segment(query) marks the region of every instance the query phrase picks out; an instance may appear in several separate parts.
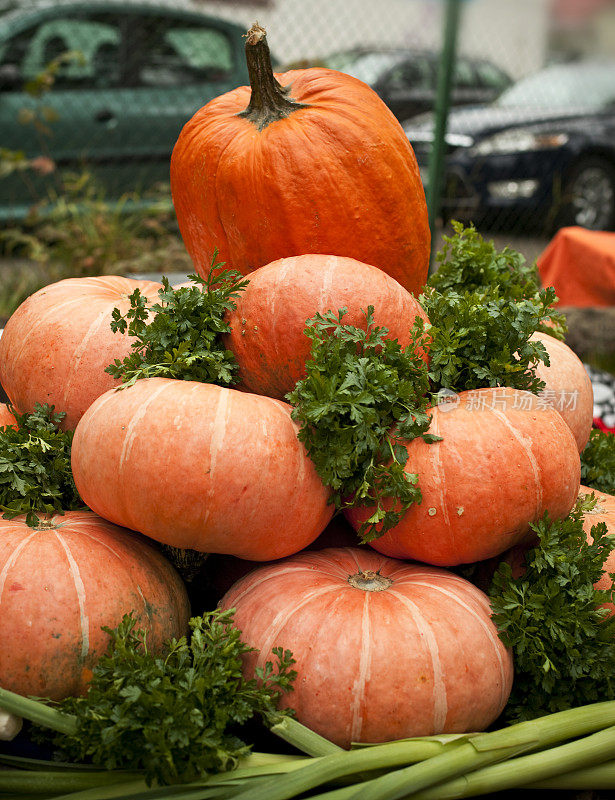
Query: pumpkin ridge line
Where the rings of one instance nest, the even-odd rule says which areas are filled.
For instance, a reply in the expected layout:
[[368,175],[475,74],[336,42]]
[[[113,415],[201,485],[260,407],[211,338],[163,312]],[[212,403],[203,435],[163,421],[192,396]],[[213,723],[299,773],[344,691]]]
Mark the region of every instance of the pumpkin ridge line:
[[[440,502],[445,524],[448,529],[450,535],[453,548],[455,548],[455,532],[451,523],[447,507],[446,488],[446,475],[442,460],[440,449],[437,442],[427,446],[430,448],[429,452],[433,455],[432,462],[434,470],[435,483],[439,486]],[[434,412],[432,419],[433,432],[436,436],[440,435],[439,415],[436,408]]]
[[7,560],[0,574],[0,604],[1,606],[4,586],[10,570],[16,563],[21,553],[27,546],[33,538],[37,535],[38,531],[33,531],[26,539],[19,543]]
[[[89,343],[92,338],[99,330],[107,318],[111,321],[111,315],[108,304],[92,322],[79,344],[77,344],[70,360],[70,372],[65,382],[62,398],[63,408],[67,408],[67,399],[82,359],[88,348]],[[111,312],[116,303],[112,301]]]
[[531,443],[528,443],[525,437],[515,427],[500,410],[486,404],[485,407],[493,413],[504,425],[518,442],[526,455],[531,467],[535,482],[536,504],[534,518],[537,519],[542,515],[543,495],[540,477],[541,470],[531,447]]
[[477,620],[494,649],[500,670],[501,681],[500,690],[500,707],[502,710],[508,698],[506,688],[505,671],[500,649],[502,643],[497,634],[492,632],[486,623],[474,609],[466,603],[457,595],[442,587],[417,581],[415,585],[420,585],[441,593],[459,605]]
[[283,609],[276,614],[269,626],[269,632],[261,649],[257,658],[257,666],[263,667],[270,656],[273,646],[292,616],[301,610],[308,604],[314,600],[318,599],[323,595],[330,592],[338,592],[340,587],[334,586],[327,586],[314,589],[312,592],[304,596],[298,604],[292,601]]
[[[48,317],[52,316],[69,305],[83,302],[83,295],[77,297],[73,297],[59,304],[51,303],[43,314],[39,315],[34,325],[31,325],[28,331],[22,340],[20,348],[15,352],[10,360],[11,366],[19,362],[28,342],[37,329],[44,325]],[[1,342],[6,334],[4,334],[0,341]],[[5,340],[8,341],[8,336]]]
[[362,706],[365,700],[366,684],[371,672],[371,639],[370,600],[371,592],[365,592],[361,625],[361,640],[359,654],[359,663],[356,677],[353,687],[352,695],[353,699],[351,729],[350,737],[352,741],[360,741],[363,727],[363,717]]
[[[79,535],[84,536],[90,539],[110,551],[119,561],[123,563],[123,557],[119,554],[111,547],[100,539],[85,530],[81,530],[83,531],[79,531]],[[71,522],[71,528],[78,526],[78,523]],[[85,526],[89,528],[91,527],[91,521],[89,524],[84,521]]]
[[59,532],[55,529],[54,533],[65,552],[74,584],[79,607],[79,611],[81,635],[81,659],[85,660],[89,652],[89,620],[86,611],[86,593],[84,584],[79,569],[78,565],[68,545]]
[[[128,487],[132,484],[132,480],[122,481],[122,474],[127,461],[130,455],[137,433],[135,429],[144,418],[150,405],[158,398],[160,394],[168,388],[173,388],[173,382],[164,378],[164,383],[152,392],[151,395],[145,398],[131,418],[127,425],[117,470],[120,477],[120,483]],[[123,389],[120,391],[127,391]]]
[[[224,224],[220,210],[220,200],[225,192],[219,191],[218,182],[221,169],[222,160],[226,152],[234,141],[234,137],[230,136],[228,140],[224,145],[218,155],[215,164],[213,179],[215,190],[215,200],[216,212],[218,223],[223,232],[226,239],[227,247],[230,261],[232,266],[231,240]],[[213,257],[213,252],[207,256],[211,260]]]
[[391,588],[389,594],[397,599],[410,615],[420,635],[424,638],[432,664],[433,680],[433,734],[441,733],[444,728],[448,712],[448,701],[447,692],[437,640],[431,627],[417,606],[408,598]]

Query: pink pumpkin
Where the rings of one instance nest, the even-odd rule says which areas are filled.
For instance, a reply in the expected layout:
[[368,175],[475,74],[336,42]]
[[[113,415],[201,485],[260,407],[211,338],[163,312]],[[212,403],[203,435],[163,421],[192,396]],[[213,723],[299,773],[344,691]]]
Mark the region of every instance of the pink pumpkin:
[[310,354],[311,340],[304,334],[306,322],[316,314],[331,311],[336,315],[340,309],[347,308],[343,323],[366,329],[365,312],[370,305],[374,307],[375,324],[388,329],[388,338],[397,339],[404,348],[414,345],[410,332],[417,317],[427,323],[427,316],[415,298],[394,279],[377,267],[350,258],[331,255],[308,254],[279,259],[252,272],[249,277],[250,283],[237,299],[236,308],[227,316],[232,331],[225,336],[227,347],[234,353],[239,365],[240,388],[282,399],[305,374],[305,363]]
[[399,738],[484,729],[499,716],[507,701],[513,678],[512,660],[490,618],[488,597],[466,580],[441,569],[389,559],[371,551],[354,548],[335,548],[311,553],[304,552],[276,564],[260,567],[236,583],[222,599],[221,608],[236,608],[235,619],[243,640],[258,651],[246,658],[245,671],[249,675],[272,658],[272,647],[280,646],[293,652],[298,673],[293,690],[281,698],[280,706],[293,708],[299,721],[344,748],[352,742],[382,742]]
[[571,430],[577,444],[578,452],[582,451],[588,442],[593,422],[593,390],[591,381],[583,364],[571,348],[564,343],[546,334],[538,332],[531,337],[543,343],[549,356],[550,365],[546,366],[542,361],[538,363],[536,374],[546,385],[540,396],[543,403],[547,403],[557,410]]
[[[541,518],[547,510],[552,518],[566,517],[575,502],[580,482],[580,459],[572,433],[558,412],[543,403],[533,394],[512,389],[476,389],[460,393],[455,402],[431,408],[432,418],[429,432],[442,437],[442,441],[427,445],[421,438],[408,443],[407,473],[417,473],[423,498],[421,503],[411,506],[397,525],[370,543],[374,548],[391,557],[415,559],[441,566],[450,566],[483,560],[503,552],[526,537],[531,523]],[[356,529],[374,512],[371,507],[355,507],[344,512]]]
[[148,644],[155,652],[168,640],[185,634],[190,611],[186,590],[178,574],[156,549],[142,537],[105,521],[90,511],[69,511],[42,520],[37,528],[29,528],[23,516],[10,520],[0,519],[0,686],[20,694],[42,696],[56,700],[85,692],[93,667],[106,650],[109,638],[100,626],[117,627],[125,613],[135,612],[136,628],[146,629]]
[[56,412],[66,412],[62,425],[63,429],[74,429],[82,415],[96,398],[120,382],[104,371],[116,359],[121,360],[131,352],[132,336],[111,332],[112,311],[116,306],[124,314],[130,306],[129,295],[138,287],[150,300],[156,298],[161,284],[115,276],[96,277],[66,279],[42,288],[24,301],[8,320],[0,341],[0,382],[15,408],[21,413],[33,411],[36,402],[54,405]]

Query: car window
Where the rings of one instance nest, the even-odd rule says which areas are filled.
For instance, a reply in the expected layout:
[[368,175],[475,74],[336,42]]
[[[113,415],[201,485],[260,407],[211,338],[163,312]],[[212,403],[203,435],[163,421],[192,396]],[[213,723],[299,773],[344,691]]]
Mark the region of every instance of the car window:
[[455,64],[453,80],[454,86],[457,88],[473,88],[477,86],[477,81],[472,64],[469,62],[462,59],[458,59]]
[[137,86],[160,87],[182,86],[205,81],[223,81],[233,76],[235,70],[233,45],[226,33],[209,25],[189,24],[163,18],[151,18],[140,30],[130,83]]
[[497,105],[504,107],[538,107],[575,108],[584,107],[597,109],[609,106],[615,99],[615,61],[614,63],[587,65],[555,65],[523,78],[506,90],[496,101]]
[[403,54],[395,53],[381,53],[375,52],[364,54],[359,56],[352,62],[343,67],[344,72],[363,81],[368,84],[373,84],[388,70],[403,58]]
[[55,75],[55,88],[67,89],[76,88],[104,88],[118,85],[120,78],[118,53],[121,39],[118,23],[106,20],[57,18],[42,23],[19,34],[8,43],[0,55],[0,66],[13,65],[18,71],[21,84],[33,79],[53,60],[70,52],[73,56],[61,64]]
[[417,57],[411,61],[407,61],[392,68],[387,78],[386,84],[388,89],[429,89],[433,87],[433,72],[431,64],[427,58]]
[[507,87],[510,83],[508,76],[494,65],[488,62],[480,62],[475,65],[480,84],[485,87],[495,89],[502,89]]

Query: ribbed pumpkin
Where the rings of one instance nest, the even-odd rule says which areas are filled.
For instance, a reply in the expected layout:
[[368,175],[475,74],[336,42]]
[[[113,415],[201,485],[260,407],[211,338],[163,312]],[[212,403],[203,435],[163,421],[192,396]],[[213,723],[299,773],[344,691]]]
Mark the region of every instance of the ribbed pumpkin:
[[137,287],[149,298],[156,297],[161,284],[115,276],[85,278],[70,278],[48,285],[31,296],[19,306],[9,319],[0,340],[0,382],[14,406],[20,413],[31,412],[36,402],[53,404],[57,412],[67,413],[61,425],[65,429],[73,429],[84,412],[96,397],[119,383],[103,370],[117,358],[122,359],[129,354],[132,338],[110,330],[113,308],[118,307],[123,313],[130,307],[129,296]]
[[240,87],[209,102],[185,125],[174,148],[171,161],[171,191],[181,234],[198,273],[204,275],[217,247],[220,259],[244,274],[280,258],[308,253],[320,253],[347,256],[378,266],[416,295],[427,278],[430,239],[425,198],[415,155],[399,123],[377,94],[362,82],[346,74],[319,68],[291,71],[273,76],[264,30],[257,25],[250,30],[245,44],[251,87]]
[[133,611],[138,627],[146,629],[148,645],[155,651],[168,639],[185,635],[190,611],[186,591],[177,573],[153,546],[137,534],[117,527],[88,511],[68,511],[42,520],[37,528],[27,527],[24,516],[10,520],[0,519],[0,686],[21,694],[43,696],[58,699],[84,692],[95,662],[106,650],[109,638],[100,626],[116,627],[124,614]]
[[[459,393],[456,404],[444,404],[432,409],[432,421],[429,432],[444,438],[430,445],[417,438],[409,443],[406,472],[418,474],[423,498],[421,504],[412,506],[395,527],[370,544],[388,556],[414,559],[443,566],[475,562],[501,553],[527,536],[530,523],[540,518],[547,510],[553,519],[567,515],[575,502],[580,482],[580,461],[574,438],[560,414],[530,393],[511,389],[486,389]],[[356,528],[374,512],[371,508],[350,508],[345,515]]]
[[104,518],[141,532],[165,544],[207,552],[223,553],[260,561],[283,557],[302,550],[324,530],[334,509],[328,502],[328,494],[297,436],[297,427],[290,417],[291,406],[275,399],[196,382],[156,378],[140,380],[127,389],[109,391],[93,403],[77,426],[72,447],[72,465],[76,486],[85,503]]
[[226,337],[226,345],[235,355],[239,364],[241,386],[249,391],[283,399],[304,374],[305,361],[309,356],[311,342],[304,333],[306,320],[319,313],[347,308],[348,312],[343,318],[343,323],[366,328],[364,310],[373,305],[375,324],[389,328],[389,337],[397,339],[404,348],[411,344],[410,330],[417,315],[427,322],[427,316],[413,296],[396,281],[380,269],[346,257],[319,255],[304,255],[277,260],[251,273],[249,284],[238,298],[236,309],[229,314],[228,320],[232,330]]
[[469,582],[445,570],[389,559],[370,551],[353,548],[337,548],[311,553],[302,553],[278,564],[261,567],[236,583],[224,597],[220,606],[236,609],[235,620],[244,641],[259,651],[245,660],[248,675],[271,658],[272,647],[290,648],[296,660],[297,675],[293,691],[282,697],[280,705],[295,709],[298,720],[344,748],[352,742],[380,742],[400,738],[483,729],[496,719],[506,703],[512,685],[512,661],[492,624],[488,598]]
[[[492,582],[493,575],[499,564],[504,561],[510,565],[513,579],[521,578],[525,571],[525,555],[528,549],[537,545],[539,541],[536,536],[530,541],[514,546],[497,558],[490,559],[477,566],[476,572],[473,576],[473,581],[487,592]],[[593,510],[584,513],[583,522],[583,528],[589,541],[591,541],[591,530],[594,525],[605,522],[608,535],[615,535],[615,497],[583,485],[580,485],[578,497],[594,494],[597,502]],[[598,589],[610,589],[611,583],[608,573],[615,573],[615,551],[611,551],[604,564],[604,575],[593,585]],[[604,606],[615,614],[615,605],[605,602]]]
[[7,405],[3,403],[0,403],[0,428],[9,426],[13,427],[17,427],[16,420],[14,416],[10,411]]
[[542,401],[551,405],[561,414],[573,433],[579,452],[583,450],[589,440],[593,419],[593,390],[591,380],[582,362],[569,346],[549,335],[537,332],[531,338],[542,342],[549,356],[550,366],[539,361],[535,374],[547,384],[541,395]]

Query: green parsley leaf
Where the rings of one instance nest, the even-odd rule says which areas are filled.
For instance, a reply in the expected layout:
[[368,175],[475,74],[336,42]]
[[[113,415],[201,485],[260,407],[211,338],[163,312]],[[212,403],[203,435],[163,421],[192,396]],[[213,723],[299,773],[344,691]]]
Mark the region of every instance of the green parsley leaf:
[[9,427],[0,428],[0,508],[5,519],[11,519],[21,514],[26,514],[26,524],[35,528],[40,522],[38,514],[54,513],[85,507],[74,484],[71,468],[71,448],[73,432],[60,430],[59,425],[65,414],[55,412],[54,406],[37,404],[32,414],[15,415],[19,428]]
[[[367,308],[365,329],[342,323],[347,308],[316,315],[307,322],[305,333],[312,340],[311,355],[306,364],[306,376],[286,398],[295,407],[291,415],[300,425],[299,438],[304,444],[324,484],[333,490],[333,501],[337,509],[358,505],[376,505],[375,513],[359,530],[363,543],[373,540],[395,525],[410,505],[422,499],[416,475],[403,470],[409,455],[403,442],[423,435],[429,426],[431,417],[427,414],[428,375],[425,364],[413,348],[403,349],[397,340],[387,339],[388,329],[374,325],[374,306]],[[421,320],[415,324],[417,338],[424,334]],[[398,501],[391,506],[383,501],[392,498]]]
[[590,434],[590,438],[588,443],[581,454],[581,480],[583,484],[599,491],[609,494],[615,494],[615,434],[593,429]]
[[473,226],[464,229],[460,223],[453,222],[455,236],[444,238],[445,243],[437,258],[440,263],[438,271],[430,278],[428,287],[419,299],[429,318],[430,381],[434,392],[444,388],[456,392],[486,387],[504,386],[539,393],[545,384],[536,377],[536,367],[540,361],[548,365],[548,356],[542,342],[529,340],[536,331],[543,330],[558,338],[563,338],[564,327],[563,316],[551,308],[557,299],[552,288],[540,289],[536,268],[527,266],[522,255],[508,248],[498,253],[493,243],[485,241]]
[[147,783],[169,784],[189,782],[210,773],[232,770],[251,748],[237,736],[236,728],[257,715],[271,724],[281,718],[277,706],[281,693],[290,691],[297,673],[292,669],[294,661],[290,652],[275,647],[276,664],[269,663],[251,680],[242,675],[243,656],[253,650],[241,641],[241,634],[233,624],[233,610],[216,610],[190,620],[191,636],[170,641],[162,654],[149,653],[144,631],[134,631],[135,621],[129,614],[115,630],[104,628],[111,638],[108,650],[95,667],[87,696],[62,700],[58,705],[61,710],[77,716],[77,733],[73,736],[53,734],[60,759],[80,761],[86,759],[107,769],[143,770]]
[[238,367],[233,353],[223,346],[221,335],[231,330],[225,318],[227,311],[236,308],[235,300],[249,283],[235,270],[221,270],[224,264],[217,261],[216,250],[207,278],[189,275],[195,286],[172,289],[167,278],[162,278],[163,288],[158,291],[158,302],[152,303],[137,288],[130,297],[131,307],[123,316],[118,308],[113,309],[111,327],[114,332],[127,333],[135,338],[131,354],[107,367],[105,371],[129,385],[139,379],[158,376],[177,379],[192,380],[229,386],[236,382]]
[[[457,292],[475,292],[497,287],[500,297],[508,301],[539,300],[541,292],[540,280],[536,264],[528,265],[524,255],[506,246],[501,252],[496,249],[493,241],[485,241],[472,224],[465,229],[461,223],[453,221],[454,236],[443,236],[444,245],[435,258],[440,264],[436,272],[429,278],[428,285],[442,294],[450,290]],[[566,328],[564,315],[550,308],[539,329],[559,339],[563,338]],[[547,319],[551,323],[547,328]]]
[[594,497],[579,499],[570,515],[563,520],[551,521],[547,515],[532,527],[540,543],[525,554],[525,574],[514,580],[509,563],[502,562],[496,571],[490,593],[494,621],[505,644],[512,647],[515,667],[515,680],[505,715],[511,721],[518,721],[592,702],[615,699],[615,617],[609,617],[600,604],[613,601],[613,587],[608,591],[594,590],[594,583],[601,577],[605,560],[615,546],[615,537],[608,536],[605,523],[601,523],[592,527],[592,542],[588,542],[583,527],[583,513],[596,503]]
[[444,293],[429,288],[420,298],[431,324],[429,331],[429,376],[435,391],[443,387],[456,392],[486,387],[504,386],[538,393],[546,385],[534,374],[538,362],[550,363],[543,342],[529,339],[544,320],[555,297],[552,289],[542,291],[539,299],[510,300],[502,296],[497,288],[461,292],[449,290]]

